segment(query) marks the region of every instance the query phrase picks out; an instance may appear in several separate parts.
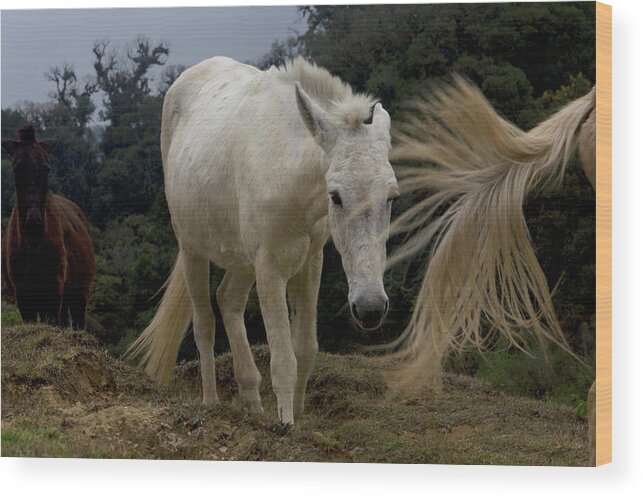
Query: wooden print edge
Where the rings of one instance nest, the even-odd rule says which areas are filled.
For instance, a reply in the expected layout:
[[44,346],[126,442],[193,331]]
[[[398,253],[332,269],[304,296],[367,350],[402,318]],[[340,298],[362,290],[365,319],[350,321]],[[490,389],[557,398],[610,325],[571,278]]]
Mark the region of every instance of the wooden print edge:
[[612,266],[612,228],[611,224],[612,156],[612,6],[596,2],[596,9],[596,155],[597,165],[596,214],[596,409],[596,466],[612,462]]

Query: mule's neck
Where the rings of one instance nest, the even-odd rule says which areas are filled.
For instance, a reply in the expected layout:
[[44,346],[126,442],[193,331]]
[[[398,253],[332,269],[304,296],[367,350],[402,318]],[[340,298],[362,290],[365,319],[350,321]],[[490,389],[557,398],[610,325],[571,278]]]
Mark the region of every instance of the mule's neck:
[[326,185],[325,174],[328,169],[328,161],[326,155],[322,149],[311,138],[306,141],[305,152],[303,155],[304,160],[298,169],[299,173],[298,183],[297,187],[299,204],[305,213],[306,225],[313,226],[328,214],[328,197]]
[[44,238],[47,229],[49,214],[48,216],[49,207],[52,201],[52,194],[48,189],[43,198],[41,206],[36,217],[35,214],[25,202],[21,202],[21,197],[16,191],[16,203],[14,207],[17,216],[20,238],[29,245],[39,244]]

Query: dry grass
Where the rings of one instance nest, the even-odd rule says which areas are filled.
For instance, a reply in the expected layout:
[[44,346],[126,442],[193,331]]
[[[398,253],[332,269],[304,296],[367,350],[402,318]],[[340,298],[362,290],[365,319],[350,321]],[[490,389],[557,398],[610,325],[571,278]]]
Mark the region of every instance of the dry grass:
[[586,465],[586,422],[562,405],[506,395],[492,390],[489,385],[467,377],[446,375],[443,393],[423,392],[409,399],[388,400],[379,360],[362,356],[320,354],[310,383],[305,416],[296,429],[288,430],[275,421],[275,401],[269,385],[269,352],[264,346],[253,350],[263,378],[262,393],[267,416],[250,417],[237,406],[230,355],[218,357],[217,372],[222,404],[208,409],[199,404],[198,366],[195,361],[177,367],[173,385],[160,389],[137,370],[101,352],[95,340],[87,334],[37,325],[4,327],[2,334],[2,456],[310,461],[540,465]]

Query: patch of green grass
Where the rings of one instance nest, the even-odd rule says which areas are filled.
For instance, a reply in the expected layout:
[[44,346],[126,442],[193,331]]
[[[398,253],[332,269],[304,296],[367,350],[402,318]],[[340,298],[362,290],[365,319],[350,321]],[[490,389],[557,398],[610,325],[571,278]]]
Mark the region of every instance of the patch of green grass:
[[58,428],[48,427],[50,428],[29,428],[11,429],[3,428],[1,436],[2,452],[2,457],[41,457],[72,458],[76,457],[85,458],[113,458],[117,456],[108,448],[104,448],[86,441],[76,441],[65,434]]
[[15,305],[1,301],[1,313],[0,320],[3,327],[7,327],[21,324],[22,322],[21,316],[19,311]]
[[11,429],[3,428],[1,436],[2,448],[2,456],[37,457],[70,457],[75,456],[69,445],[68,439],[55,428],[48,428],[26,429]]
[[593,357],[589,355],[581,356],[580,360],[559,348],[553,348],[549,353],[549,360],[545,361],[540,357],[531,357],[522,352],[510,348],[505,339],[500,339],[494,349],[485,353],[471,352],[451,355],[446,363],[447,372],[465,374],[489,382],[494,389],[503,391],[516,395],[526,396],[538,399],[553,400],[575,408],[579,416],[583,416],[583,404],[586,404],[587,392],[594,379]]

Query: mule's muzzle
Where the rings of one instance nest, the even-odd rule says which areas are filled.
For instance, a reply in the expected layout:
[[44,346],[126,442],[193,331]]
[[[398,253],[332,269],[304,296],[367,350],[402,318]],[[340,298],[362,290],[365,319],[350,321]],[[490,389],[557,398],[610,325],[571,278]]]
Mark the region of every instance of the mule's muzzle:
[[361,330],[374,330],[379,328],[389,309],[389,300],[385,295],[368,299],[356,300],[351,303],[351,313],[355,322]]
[[27,229],[31,231],[38,230],[42,229],[44,224],[42,215],[39,209],[35,208],[30,208],[27,212],[25,220],[25,224]]

